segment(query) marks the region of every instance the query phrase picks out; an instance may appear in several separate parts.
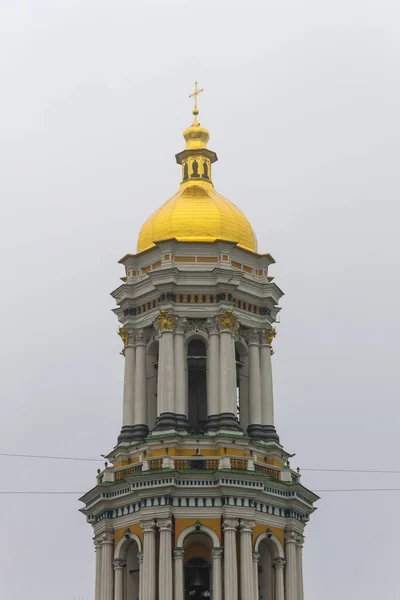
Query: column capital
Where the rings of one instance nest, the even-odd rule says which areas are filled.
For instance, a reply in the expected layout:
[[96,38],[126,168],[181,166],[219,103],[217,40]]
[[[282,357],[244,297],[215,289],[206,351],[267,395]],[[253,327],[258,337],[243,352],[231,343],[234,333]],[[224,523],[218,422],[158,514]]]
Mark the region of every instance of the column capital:
[[153,520],[148,520],[140,523],[140,525],[144,533],[154,533],[155,531],[155,521]]
[[113,560],[113,564],[114,570],[121,569],[121,570],[125,568],[126,564],[125,560],[120,558],[118,558]]
[[177,318],[177,319],[175,323],[174,333],[177,335],[183,335],[185,334],[188,320],[185,318]]
[[219,324],[216,320],[215,318],[208,318],[207,321],[207,328],[209,335],[215,335],[219,334]]
[[241,520],[240,523],[240,531],[244,533],[246,532],[251,533],[252,533],[252,531],[255,526],[255,522],[253,521],[245,520]]
[[263,345],[271,346],[273,339],[276,337],[277,333],[276,327],[275,329],[274,327],[269,329],[263,330],[261,337],[261,341]]
[[108,544],[113,544],[114,542],[114,533],[110,531],[107,531],[101,534],[101,544],[105,545]]
[[277,569],[283,569],[286,563],[286,561],[284,558],[280,557],[277,558],[273,560],[273,567]]
[[168,519],[163,519],[157,520],[157,527],[162,531],[172,531],[172,520],[167,518]]
[[162,309],[159,314],[155,321],[155,326],[158,330],[160,334],[167,332],[173,332],[177,318],[177,317],[170,312],[165,309]]
[[236,533],[237,528],[239,525],[239,521],[234,519],[225,519],[223,523],[223,527],[224,531],[235,531]]
[[257,551],[253,551],[252,556],[253,558],[253,562],[258,562],[260,557],[260,553]]
[[121,327],[118,330],[118,335],[120,336],[124,346],[124,350],[127,346],[133,346],[135,341],[135,334],[133,329],[128,329]]
[[297,533],[296,536],[296,544],[299,546],[303,546],[305,538],[303,534],[299,533]]
[[258,329],[250,329],[245,331],[245,338],[249,346],[250,345],[259,345],[260,343],[260,333]]
[[141,564],[143,563],[143,552],[141,551],[140,550],[137,554],[138,563]]
[[181,547],[175,547],[173,550],[173,555],[174,559],[183,559],[184,557],[184,549]]
[[221,331],[228,331],[232,333],[236,333],[239,325],[237,317],[234,312],[230,308],[222,313],[216,316],[216,320],[220,327]]
[[93,539],[94,546],[96,551],[100,548],[102,541],[101,537],[95,536]]
[[136,332],[135,339],[135,345],[139,346],[143,346],[146,345],[149,339],[149,333],[146,329],[141,329]]
[[296,544],[297,542],[298,537],[298,533],[294,531],[290,530],[286,530],[284,533],[284,536],[285,544],[292,544],[290,543]]
[[212,559],[222,559],[223,555],[223,548],[221,547],[215,547],[217,548],[212,548]]

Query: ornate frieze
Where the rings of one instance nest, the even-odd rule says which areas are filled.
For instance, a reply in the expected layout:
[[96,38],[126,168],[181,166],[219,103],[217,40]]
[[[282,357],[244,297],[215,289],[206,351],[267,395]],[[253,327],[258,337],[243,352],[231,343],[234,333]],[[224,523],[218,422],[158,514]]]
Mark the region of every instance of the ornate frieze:
[[113,560],[113,566],[115,570],[120,569],[124,569],[126,565],[126,563],[124,559],[118,558]]
[[206,320],[204,319],[187,319],[185,323],[185,332],[187,333],[191,332],[198,333],[201,331],[207,333],[208,333],[208,324]]

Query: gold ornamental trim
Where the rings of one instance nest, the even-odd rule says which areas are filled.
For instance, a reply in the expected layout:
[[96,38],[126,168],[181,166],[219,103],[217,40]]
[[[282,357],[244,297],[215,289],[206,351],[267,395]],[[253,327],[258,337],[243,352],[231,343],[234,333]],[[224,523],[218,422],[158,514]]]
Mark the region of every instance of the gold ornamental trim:
[[172,330],[176,322],[177,318],[176,316],[169,312],[165,309],[162,309],[159,314],[156,320],[156,323],[161,331],[165,331]]
[[216,316],[216,319],[222,329],[228,330],[234,333],[238,328],[238,320],[234,312],[230,308],[221,314]]
[[123,328],[119,328],[118,333],[119,337],[120,336],[124,346],[124,348],[126,347],[129,341],[129,332]]
[[266,343],[269,345],[271,345],[273,341],[277,334],[277,332],[276,328],[272,328],[267,330],[265,335]]

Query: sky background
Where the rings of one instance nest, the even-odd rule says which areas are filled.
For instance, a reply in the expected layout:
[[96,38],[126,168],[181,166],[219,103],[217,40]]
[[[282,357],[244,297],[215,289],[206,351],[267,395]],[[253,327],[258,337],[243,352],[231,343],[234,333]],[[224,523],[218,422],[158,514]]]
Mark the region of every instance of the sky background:
[[[274,1],[62,0],[0,0],[0,256],[1,266],[0,355],[0,452],[96,458],[112,449],[121,426],[123,361],[110,292],[119,285],[123,270],[116,260],[135,249],[139,228],[146,218],[176,191],[181,177],[173,155],[183,149],[182,130],[191,123],[189,95],[196,77],[205,90],[200,99],[200,122],[211,130],[210,146],[220,158],[212,173],[216,188],[243,209],[256,231],[261,252],[270,252],[278,263],[271,269],[284,293],[273,360],[277,427],[286,449],[296,453],[291,466],[304,468],[302,482],[311,489],[400,488],[400,474],[322,473],[305,469],[399,469],[399,205],[400,5],[398,0]],[[94,485],[97,463],[0,457],[1,481],[0,597],[16,600],[93,600],[94,558],[91,529],[79,512],[78,495],[8,494],[23,491],[84,492]],[[305,532],[305,599],[316,600],[399,598],[400,491],[384,492],[322,492],[318,508]]]

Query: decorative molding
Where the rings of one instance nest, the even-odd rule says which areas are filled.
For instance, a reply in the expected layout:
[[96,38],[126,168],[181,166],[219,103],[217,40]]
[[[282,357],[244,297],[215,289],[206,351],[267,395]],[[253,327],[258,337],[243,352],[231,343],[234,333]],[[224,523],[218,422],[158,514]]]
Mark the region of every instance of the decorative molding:
[[285,531],[284,539],[286,544],[293,543],[297,543],[298,535],[298,533],[294,531]]
[[216,316],[216,319],[220,326],[221,330],[228,330],[233,333],[237,331],[238,327],[238,320],[234,312],[230,308],[221,314]]
[[193,332],[197,333],[201,331],[208,333],[207,323],[205,319],[187,319],[185,325],[185,333]]
[[149,521],[144,521],[140,523],[140,525],[144,533],[154,533],[155,531],[155,521],[153,520],[147,520]]
[[254,562],[258,562],[260,558],[260,553],[257,551],[253,551],[252,556]]
[[159,314],[155,321],[155,326],[162,332],[169,331],[173,331],[175,323],[176,323],[177,317],[165,309],[162,309]]
[[126,346],[134,343],[134,332],[131,330],[127,330],[121,327],[118,330],[118,334],[121,338],[125,350]]
[[138,563],[140,564],[143,563],[143,551],[139,551],[137,554]]
[[211,552],[212,557],[213,561],[215,559],[222,559],[223,557],[223,548],[219,547],[220,548],[213,548]]
[[182,559],[183,561],[184,555],[184,548],[180,547],[175,547],[173,550],[173,558],[176,559]]

